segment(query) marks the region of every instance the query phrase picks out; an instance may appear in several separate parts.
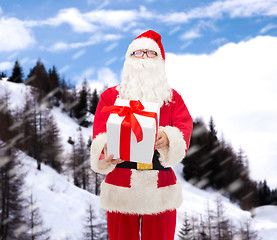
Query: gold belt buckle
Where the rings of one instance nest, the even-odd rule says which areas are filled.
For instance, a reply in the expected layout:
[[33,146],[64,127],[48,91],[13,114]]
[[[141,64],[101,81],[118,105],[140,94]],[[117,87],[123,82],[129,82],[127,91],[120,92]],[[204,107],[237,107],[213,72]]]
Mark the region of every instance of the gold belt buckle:
[[153,169],[153,161],[151,164],[141,163],[137,163],[137,170],[148,170]]

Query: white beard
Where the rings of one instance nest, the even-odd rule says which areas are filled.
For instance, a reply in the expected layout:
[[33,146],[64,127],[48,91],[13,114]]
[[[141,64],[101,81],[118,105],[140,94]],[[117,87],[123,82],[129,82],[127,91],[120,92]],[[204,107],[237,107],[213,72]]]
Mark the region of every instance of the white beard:
[[156,102],[160,104],[160,106],[171,101],[172,97],[172,93],[171,88],[168,83],[165,70],[164,61],[158,58],[146,59],[139,59],[131,57],[127,57],[125,61],[123,69],[123,79],[121,83],[117,88],[119,92],[119,97],[123,99],[131,99],[152,102]]

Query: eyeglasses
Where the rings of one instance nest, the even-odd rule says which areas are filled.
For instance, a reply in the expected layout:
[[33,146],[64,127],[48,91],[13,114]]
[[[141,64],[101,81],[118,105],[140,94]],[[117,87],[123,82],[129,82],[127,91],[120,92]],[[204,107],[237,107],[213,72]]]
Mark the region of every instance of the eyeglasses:
[[136,50],[138,51],[134,51],[131,55],[132,55],[138,58],[142,58],[144,55],[145,53],[148,58],[153,58],[157,56],[157,52],[153,51],[148,51]]

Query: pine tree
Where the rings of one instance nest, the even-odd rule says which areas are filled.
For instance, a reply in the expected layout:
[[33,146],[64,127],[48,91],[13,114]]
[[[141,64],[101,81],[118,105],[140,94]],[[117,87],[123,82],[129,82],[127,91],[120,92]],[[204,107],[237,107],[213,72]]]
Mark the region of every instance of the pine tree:
[[217,140],[217,133],[214,121],[212,117],[210,117],[209,124],[208,123],[210,135],[214,137],[214,140]]
[[25,84],[28,85],[32,85],[32,82],[35,78],[34,71],[34,67],[29,70],[29,74],[28,74],[26,79],[25,80]]
[[1,240],[18,239],[24,240],[30,239],[26,231],[27,227],[26,222],[24,218],[24,212],[25,204],[24,200],[22,196],[23,184],[23,175],[21,172],[21,165],[15,157],[14,151],[10,145],[0,142],[0,158],[1,162],[0,169],[0,180],[1,190],[0,197],[1,195],[0,216],[0,232]]
[[74,144],[73,145],[72,155],[71,158],[70,167],[72,168],[73,174],[73,180],[75,185],[81,188],[88,190],[89,188],[89,183],[90,175],[89,168],[90,170],[89,157],[89,153],[88,151],[82,135],[81,129],[79,129],[79,135],[78,142]]
[[199,182],[201,179],[202,172],[200,167],[199,166],[204,162],[203,157],[204,155],[205,157],[205,147],[207,143],[206,138],[207,140],[207,130],[205,126],[203,120],[199,119],[193,122],[193,130],[189,149],[186,156],[183,160],[184,167],[183,170],[184,176],[186,180],[195,183]]
[[11,77],[7,80],[15,83],[23,83],[23,72],[19,62],[18,63],[18,59],[17,61],[16,59],[13,69]]
[[93,208],[91,204],[90,205],[89,203],[88,208],[86,211],[85,228],[84,230],[83,237],[82,239],[87,240],[94,240],[99,239],[99,236],[100,232],[98,232],[98,225],[96,222],[97,218]]
[[185,216],[183,224],[179,232],[178,236],[180,240],[191,240],[193,235],[192,230],[192,228],[189,222],[189,220],[185,211]]
[[213,226],[214,218],[212,210],[210,208],[209,203],[208,201],[207,210],[207,221],[208,235],[208,239],[211,240],[213,236],[213,228],[214,228]]
[[50,68],[48,72],[49,79],[49,83],[50,91],[53,96],[50,99],[53,105],[58,106],[59,106],[59,102],[61,99],[60,79],[60,78],[57,71],[55,66],[53,66],[51,70]]
[[2,79],[7,77],[7,74],[5,72],[1,72],[0,75],[0,80],[2,80]]
[[230,236],[230,225],[229,220],[225,217],[224,213],[224,209],[222,201],[219,197],[217,197],[216,202],[216,223],[217,231],[216,238],[219,240],[232,240]]
[[246,210],[257,206],[258,196],[255,182],[249,178],[248,159],[241,148],[237,155],[230,144],[226,143],[224,139],[219,141],[217,137],[217,132],[213,118],[211,118],[209,122],[209,130],[200,118],[194,121],[194,126],[192,134],[190,147],[186,157],[183,161],[184,166],[183,171],[185,179],[200,188],[211,187],[222,192],[226,196],[228,196],[233,201],[239,201],[241,207]]
[[43,162],[48,165],[54,169],[59,173],[61,173],[62,167],[61,157],[62,147],[60,143],[59,135],[59,131],[57,126],[52,115],[48,113],[48,111],[47,110],[45,117],[42,133],[42,137],[43,153],[42,151],[43,158]]
[[29,75],[28,76],[28,80],[29,78],[28,84],[29,84],[37,89],[33,89],[33,93],[36,97],[38,102],[43,102],[43,101],[47,102],[48,100],[49,99],[44,99],[49,92],[50,92],[50,88],[49,77],[43,64],[40,60],[38,60],[35,67],[31,70]]
[[37,160],[37,169],[41,171],[42,154],[43,150],[42,137],[42,133],[43,115],[42,110],[37,104],[36,99],[32,99],[28,97],[26,97],[26,101],[24,107],[22,111],[22,129],[24,140],[25,140],[23,144],[22,149],[25,153]]
[[75,108],[78,104],[78,100],[76,95],[76,91],[75,88],[70,89],[68,85],[67,84],[64,79],[62,79],[61,86],[61,99],[63,104],[63,108],[61,109],[65,112],[68,112],[70,117],[74,117]]
[[12,139],[15,135],[14,131],[11,130],[11,126],[13,125],[13,117],[9,107],[10,103],[10,94],[9,92],[5,92],[5,93],[0,99],[0,117],[1,121],[0,134],[0,139],[7,142],[8,141]]
[[71,143],[70,143],[72,146],[72,151],[70,157],[70,161],[66,164],[68,164],[69,168],[70,169],[72,170],[72,174],[73,180],[74,185],[78,186],[77,183],[78,185],[77,174],[77,157],[75,141],[71,139],[71,138],[70,136]]
[[88,108],[88,99],[87,101],[88,94],[87,83],[85,79],[82,85],[82,89],[79,91],[78,96],[78,102],[74,108],[74,113],[75,119],[76,117],[78,121],[81,126],[87,126],[86,116]]
[[96,89],[94,89],[94,90],[91,97],[90,107],[89,109],[90,113],[94,114],[95,116],[96,109],[100,98],[98,94]]
[[271,191],[268,185],[267,186],[267,182],[265,179],[263,182],[261,181],[258,183],[257,188],[259,199],[259,204],[260,206],[265,205],[271,204],[270,203],[269,199],[271,198]]
[[40,214],[38,206],[36,200],[35,200],[32,192],[31,191],[28,202],[28,206],[26,215],[27,217],[28,231],[31,240],[50,240],[50,229],[43,226],[43,221]]
[[207,226],[205,222],[203,220],[202,215],[200,215],[201,223],[200,221],[199,232],[199,239],[204,240],[209,240],[208,236],[206,232]]
[[24,106],[20,114],[20,118],[19,120],[21,123],[19,130],[23,135],[24,141],[21,142],[19,148],[27,154],[31,156],[32,141],[31,137],[32,127],[32,123],[30,115],[31,111],[32,113],[33,106],[32,101],[29,96],[26,95],[25,100]]
[[257,237],[257,232],[252,229],[251,226],[251,220],[249,219],[244,220],[241,224],[240,233],[240,239],[247,240],[253,240],[257,239],[258,235]]

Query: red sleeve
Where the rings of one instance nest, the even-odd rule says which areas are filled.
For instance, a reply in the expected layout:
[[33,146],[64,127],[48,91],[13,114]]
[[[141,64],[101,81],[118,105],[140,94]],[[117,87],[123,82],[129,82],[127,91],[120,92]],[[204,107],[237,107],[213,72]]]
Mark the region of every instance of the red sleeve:
[[108,89],[101,94],[99,102],[96,109],[95,116],[93,124],[93,140],[99,133],[103,133],[106,132],[106,123],[110,114],[109,112],[101,112],[104,106],[108,106],[113,105],[116,99],[116,97],[118,94],[118,93],[115,88],[115,87]]
[[183,133],[183,137],[187,145],[187,150],[189,147],[193,126],[193,122],[189,112],[181,96],[174,90],[173,91],[173,100],[175,104],[174,105],[172,111],[172,126],[176,127]]

